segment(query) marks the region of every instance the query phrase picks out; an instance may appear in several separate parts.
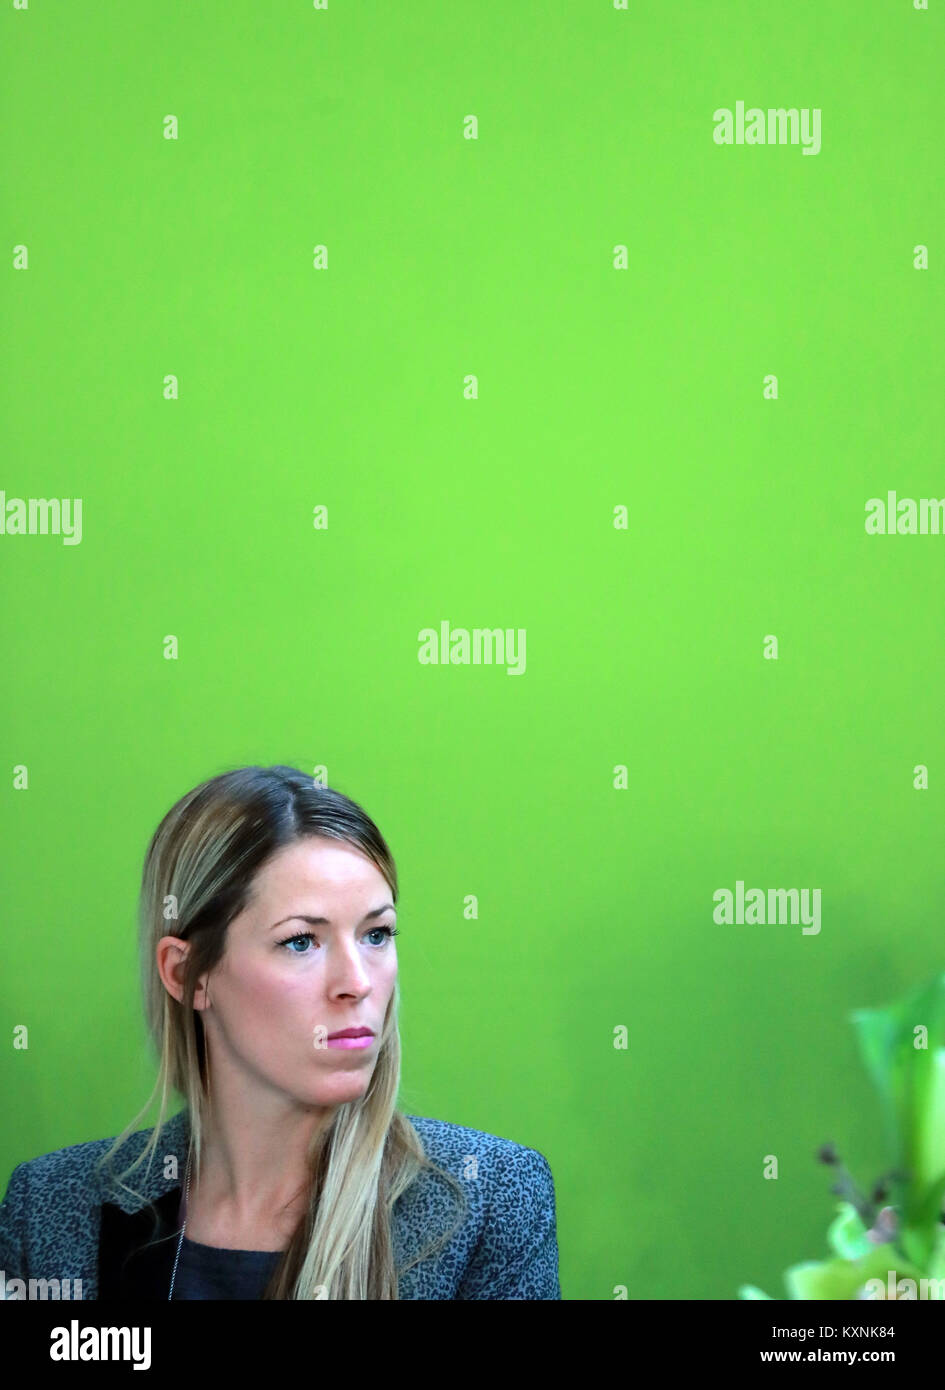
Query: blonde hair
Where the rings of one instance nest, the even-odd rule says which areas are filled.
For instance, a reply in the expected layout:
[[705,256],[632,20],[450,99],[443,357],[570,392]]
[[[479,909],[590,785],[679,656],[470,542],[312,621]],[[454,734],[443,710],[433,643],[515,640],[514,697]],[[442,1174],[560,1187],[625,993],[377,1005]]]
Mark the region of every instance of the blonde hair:
[[[160,1111],[151,1138],[135,1162],[116,1179],[121,1184],[147,1155],[156,1151],[172,1091],[183,1097],[189,1109],[193,1173],[199,1174],[203,1135],[212,1097],[201,1013],[192,1006],[198,978],[215,966],[225,951],[227,926],[248,902],[254,876],[277,850],[312,835],[346,842],[375,862],[397,902],[397,872],[391,852],[376,825],[361,807],[338,791],[320,785],[295,768],[279,766],[238,768],[207,780],[182,797],[163,818],[152,839],[144,862],[139,907],[139,941],[141,980],[147,1024],[160,1064],[152,1095],[99,1162],[106,1165],[160,1091]],[[460,1182],[428,1159],[414,1126],[395,1106],[400,1085],[399,986],[395,983],[380,1038],[377,1061],[366,1095],[338,1106],[329,1123],[314,1136],[309,1148],[310,1189],[307,1207],[262,1296],[273,1299],[398,1299],[398,1275],[445,1244],[463,1218],[467,1202]],[[395,1268],[391,1231],[392,1205],[424,1170],[446,1183],[458,1199],[459,1209],[451,1229],[434,1238],[400,1269]],[[170,933],[191,943],[182,972],[183,994],[179,1002],[165,988],[156,965],[156,943]]]

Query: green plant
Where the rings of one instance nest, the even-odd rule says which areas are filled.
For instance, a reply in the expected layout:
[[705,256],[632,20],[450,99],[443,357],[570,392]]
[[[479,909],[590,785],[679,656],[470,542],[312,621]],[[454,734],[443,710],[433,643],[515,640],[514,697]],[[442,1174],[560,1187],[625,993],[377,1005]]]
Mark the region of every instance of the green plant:
[[[837,1177],[831,1192],[840,1198],[826,1238],[834,1257],[792,1265],[783,1275],[789,1299],[945,1298],[945,1226],[942,1222],[942,1204],[945,1193],[945,973],[886,1008],[856,1011],[853,1016],[862,1059],[880,1094],[884,1126],[895,1166],[875,1183],[869,1196],[859,1192],[830,1143],[818,1150],[818,1160],[836,1169]],[[766,1299],[770,1296],[755,1286],[742,1285],[737,1294],[742,1299]]]

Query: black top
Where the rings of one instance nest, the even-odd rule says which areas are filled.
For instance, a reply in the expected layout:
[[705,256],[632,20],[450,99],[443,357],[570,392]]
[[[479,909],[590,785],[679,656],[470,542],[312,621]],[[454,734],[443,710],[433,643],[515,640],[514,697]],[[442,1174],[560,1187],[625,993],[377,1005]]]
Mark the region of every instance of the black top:
[[264,1252],[222,1249],[193,1242],[184,1234],[173,1289],[173,1299],[204,1300],[226,1299],[259,1300],[280,1257],[280,1251]]

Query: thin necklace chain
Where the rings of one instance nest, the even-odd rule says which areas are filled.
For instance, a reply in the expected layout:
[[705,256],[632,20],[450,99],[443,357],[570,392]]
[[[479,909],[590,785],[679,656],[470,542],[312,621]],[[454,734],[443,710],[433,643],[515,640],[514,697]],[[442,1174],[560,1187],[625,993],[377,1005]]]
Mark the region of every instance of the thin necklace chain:
[[191,1155],[189,1152],[187,1166],[184,1203],[184,1220],[182,1225],[172,1272],[168,1297],[168,1301],[172,1300],[175,1279],[187,1222],[188,1202],[190,1187],[191,1165]]

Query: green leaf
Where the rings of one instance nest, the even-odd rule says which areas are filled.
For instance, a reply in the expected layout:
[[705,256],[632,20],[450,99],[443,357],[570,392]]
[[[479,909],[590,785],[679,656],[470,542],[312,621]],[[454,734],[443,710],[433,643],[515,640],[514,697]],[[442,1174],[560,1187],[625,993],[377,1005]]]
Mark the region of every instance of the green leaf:
[[[898,1228],[894,1241],[876,1245],[867,1233],[863,1220],[850,1202],[840,1201],[826,1235],[835,1258],[798,1263],[784,1272],[788,1296],[793,1299],[851,1299],[863,1297],[869,1280],[880,1281],[870,1292],[874,1297],[903,1297],[897,1286],[903,1280],[913,1280],[918,1297],[945,1299],[945,1227],[942,1223],[942,1203],[945,1196],[945,974],[940,974],[917,990],[884,1008],[858,1010],[852,1015],[861,1055],[880,1098],[882,1116],[896,1172],[885,1179],[894,1195],[885,1202],[896,1212]],[[737,1296],[754,1299],[770,1297],[753,1285],[742,1285]]]
[[827,1238],[831,1249],[838,1255],[845,1259],[855,1259],[868,1253],[874,1246],[867,1236],[866,1228],[861,1217],[854,1207],[849,1202],[840,1202],[837,1206],[838,1214],[828,1229]]
[[919,1279],[920,1271],[901,1256],[890,1243],[872,1247],[868,1253],[855,1260],[838,1259],[819,1262],[804,1262],[791,1267],[784,1273],[789,1298],[801,1300],[849,1300],[857,1298],[869,1280],[879,1279],[886,1291],[889,1281],[889,1275],[892,1270],[894,1289],[901,1278]]
[[928,1263],[929,1278],[940,1279],[945,1279],[945,1226],[940,1225]]
[[[939,1216],[945,1169],[945,975],[938,975],[929,983],[886,1008],[856,1011],[853,1018],[863,1059],[880,1095],[884,1122],[896,1167],[907,1172],[900,1201],[902,1223],[914,1230],[913,1242],[917,1250],[924,1242],[930,1250]],[[916,1047],[916,1027],[927,1028],[927,1047]]]

